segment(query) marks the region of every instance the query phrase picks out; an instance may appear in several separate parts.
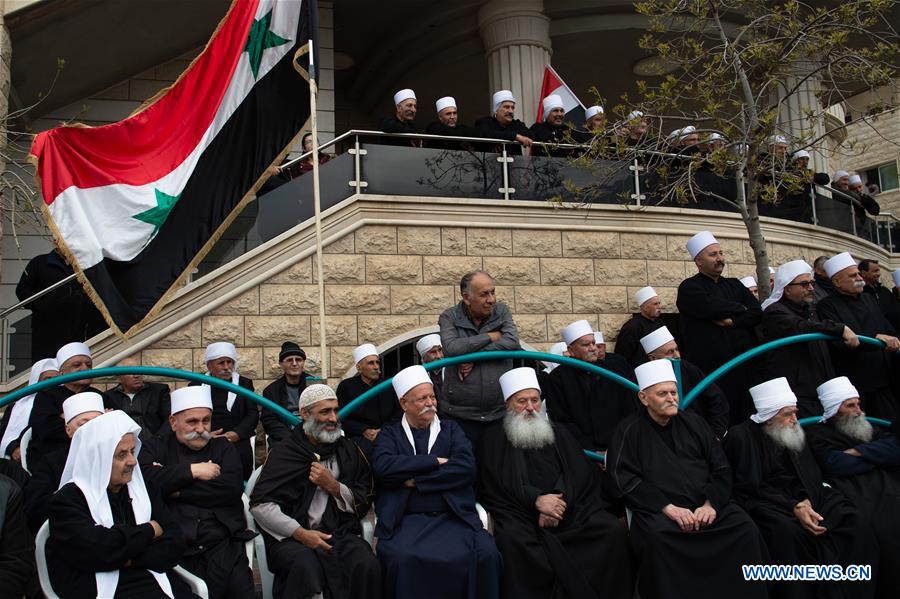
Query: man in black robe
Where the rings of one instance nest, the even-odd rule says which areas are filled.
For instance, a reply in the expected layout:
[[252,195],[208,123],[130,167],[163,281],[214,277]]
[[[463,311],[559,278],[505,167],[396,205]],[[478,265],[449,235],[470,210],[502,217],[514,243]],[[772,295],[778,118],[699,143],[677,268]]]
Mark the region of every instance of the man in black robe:
[[553,424],[540,411],[540,389],[533,368],[517,368],[506,373],[500,380],[508,409],[502,426],[486,433],[478,450],[478,498],[491,515],[494,525],[494,538],[505,562],[501,596],[507,599],[577,598],[582,599],[632,599],[634,584],[634,564],[625,527],[605,509],[594,468],[566,428]]
[[[170,412],[170,398],[168,385],[161,383],[145,382],[143,375],[133,374],[119,375],[119,384],[104,394],[110,408],[122,410],[141,426],[142,441],[146,441],[166,429],[167,420]],[[139,366],[139,361],[134,358],[127,358],[120,361],[116,366]]]
[[[436,100],[436,120],[427,125],[425,132],[429,134],[450,137],[490,138],[494,136],[474,127],[460,124],[457,105],[455,98],[448,96]],[[471,142],[463,142],[426,140],[426,147],[451,150],[474,150],[476,145]]]
[[[830,487],[823,486],[821,473],[797,420],[796,398],[784,377],[757,385],[750,389],[757,411],[748,421],[731,428],[725,439],[724,448],[733,469],[733,491],[735,499],[752,517],[762,533],[774,564],[794,565],[803,564],[870,565],[877,576],[878,544],[867,522],[844,496]],[[778,598],[852,598],[874,596],[875,583],[823,581],[782,581],[773,584],[770,596]]]
[[637,396],[646,408],[624,420],[617,429],[608,457],[608,467],[618,492],[632,512],[630,523],[631,540],[640,560],[639,592],[642,599],[698,599],[703,597],[762,598],[767,597],[765,583],[744,581],[741,564],[763,564],[764,545],[758,529],[748,515],[732,501],[730,468],[718,441],[704,421],[693,413],[679,411],[679,397],[671,361],[657,360],[638,366],[636,376],[641,390]]
[[[279,355],[279,364],[283,372],[283,376],[274,381],[264,389],[263,396],[299,417],[299,397],[306,386],[309,375],[304,372],[306,353],[298,344],[286,340],[282,345]],[[269,448],[289,436],[292,427],[286,423],[274,412],[263,408],[261,412],[261,419],[264,431],[268,437],[267,443]]]
[[10,598],[33,597],[40,596],[36,571],[33,536],[26,525],[22,490],[14,480],[0,473],[0,578],[3,582],[3,595]]
[[[843,323],[819,319],[817,313],[811,309],[815,285],[812,268],[801,259],[782,264],[776,273],[775,283],[771,296],[763,302],[762,337],[766,342],[781,338],[810,333],[822,333],[834,337],[836,343],[839,339],[850,349],[859,346],[858,336]],[[767,372],[772,378],[786,377],[798,400],[798,417],[803,418],[821,415],[822,411],[815,387],[835,376],[829,351],[829,343],[825,341],[814,341],[783,346],[767,354]]]
[[[542,102],[542,109],[543,121],[535,122],[531,128],[533,141],[549,144],[578,144],[573,127],[565,123],[566,112],[561,96],[554,93],[545,97]],[[578,155],[584,151],[576,148],[562,148],[550,146],[541,146],[537,154],[553,157],[570,157]]]
[[[492,115],[479,118],[475,123],[475,128],[484,132],[485,137],[489,137],[517,143],[527,147],[532,144],[532,132],[523,122],[515,118],[515,109],[516,101],[511,91],[507,90],[501,90],[493,94],[492,101],[493,111]],[[509,144],[506,149],[508,155],[522,155],[521,145]],[[501,152],[501,147],[496,147],[492,150],[497,153]]]
[[900,329],[900,305],[894,298],[890,290],[881,283],[881,268],[877,260],[870,259],[860,261],[858,266],[860,274],[865,282],[864,293],[868,294],[875,298],[878,305],[884,315],[894,328],[896,330]]
[[655,330],[663,326],[663,322],[661,318],[662,310],[660,298],[653,288],[648,286],[637,291],[635,295],[636,303],[639,307],[639,312],[633,315],[621,328],[616,339],[616,353],[628,360],[632,369],[648,361],[646,353],[641,346],[640,340]]
[[[416,349],[419,355],[423,365],[444,358],[443,349],[441,339],[439,334],[434,333],[425,336],[419,339],[416,343]],[[432,370],[427,372],[432,383],[434,392],[439,405],[442,399],[442,394],[444,369]]]
[[414,365],[401,370],[393,379],[393,386],[404,414],[400,422],[383,428],[372,458],[376,485],[376,531],[378,556],[384,571],[384,596],[399,599],[426,597],[433,599],[489,599],[498,598],[501,566],[500,554],[475,511],[475,463],[471,444],[461,427],[453,420],[440,420],[437,416],[436,400],[430,378],[422,366]]
[[[344,430],[349,438],[357,443],[367,457],[371,456],[375,441],[382,428],[399,420],[402,412],[389,388],[356,408],[343,419]],[[383,380],[381,374],[381,362],[375,346],[367,343],[359,346],[353,350],[353,358],[356,364],[357,374],[349,379],[342,380],[337,387],[336,393],[342,409],[355,399]]]
[[884,316],[873,297],[863,293],[864,282],[855,262],[849,253],[844,252],[833,257],[825,263],[825,268],[835,288],[833,293],[818,303],[817,309],[820,319],[843,323],[857,334],[876,338],[884,342],[884,348],[862,343],[854,349],[838,344],[831,344],[831,355],[835,374],[847,376],[859,391],[863,406],[867,414],[893,421],[900,419],[900,411],[896,391],[897,382],[893,371],[897,360],[896,353],[900,348],[900,343],[893,328]]
[[[415,93],[412,89],[404,89],[395,93],[393,98],[396,110],[395,115],[383,119],[380,124],[380,130],[386,133],[407,133],[411,134],[418,133],[414,121],[417,111],[417,99]],[[422,147],[422,139],[387,138],[383,137],[376,141],[381,144],[414,147]]]
[[827,482],[847,497],[870,524],[878,540],[881,555],[876,582],[879,598],[895,597],[900,585],[900,440],[896,422],[890,428],[874,427],[867,419],[861,408],[858,392],[846,377],[838,377],[822,384],[818,389],[823,411],[822,422],[807,428],[809,444]]
[[[760,304],[738,279],[721,276],[726,264],[722,247],[708,231],[701,231],[688,241],[687,248],[698,269],[697,274],[685,280],[679,285],[676,303],[679,310],[683,337],[681,347],[684,357],[705,372],[710,373],[732,358],[756,346],[755,328],[761,320]],[[730,424],[741,422],[752,412],[751,403],[747,395],[748,384],[759,379],[757,363],[752,361],[732,370],[729,374],[718,379],[718,383],[730,402]]]
[[205,581],[212,599],[228,598],[241,599],[255,594],[251,566],[247,560],[245,542],[256,535],[246,529],[242,500],[243,486],[242,465],[236,448],[223,437],[211,438],[212,403],[209,388],[204,386],[179,388],[172,393],[169,423],[172,433],[154,437],[142,447],[139,457],[142,474],[160,492],[173,519],[177,520],[184,535],[186,549],[179,564]]
[[371,470],[367,460],[355,443],[342,436],[336,394],[326,385],[312,384],[300,396],[302,426],[294,428],[286,439],[274,447],[251,494],[251,511],[264,536],[269,567],[275,575],[274,596],[279,599],[307,598],[323,592],[326,597],[346,597],[350,599],[378,599],[381,595],[381,568],[370,547],[361,537],[360,519],[366,516],[372,499],[373,486]]
[[[19,464],[22,460],[20,444],[23,435],[27,429],[30,420],[36,394],[31,394],[6,407],[0,425],[0,457],[7,457]],[[44,358],[33,364],[30,371],[28,387],[59,375],[58,368],[55,358]]]
[[[693,364],[681,358],[679,347],[667,327],[663,326],[641,339],[641,344],[649,361],[658,360],[671,360],[676,361],[681,375],[681,393],[685,396],[706,377],[706,374]],[[684,411],[693,413],[701,417],[707,424],[713,432],[718,440],[722,440],[727,432],[729,423],[729,406],[728,399],[717,385],[713,383],[706,387],[687,407]]]

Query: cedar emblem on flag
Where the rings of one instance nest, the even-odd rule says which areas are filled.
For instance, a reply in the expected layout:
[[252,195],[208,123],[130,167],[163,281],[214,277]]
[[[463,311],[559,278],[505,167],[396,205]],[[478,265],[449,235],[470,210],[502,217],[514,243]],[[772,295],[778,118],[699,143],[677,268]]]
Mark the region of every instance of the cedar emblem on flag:
[[266,179],[269,166],[279,164],[310,116],[308,70],[316,33],[315,2],[304,0],[235,0],[203,51],[172,86],[162,91],[126,120],[100,127],[61,127],[37,134],[29,157],[36,165],[36,177],[43,195],[43,210],[52,233],[89,294],[116,334],[127,334],[149,321],[193,270]]
[[535,122],[539,123],[543,122],[543,100],[550,95],[558,95],[562,100],[565,113],[565,120],[572,123],[577,127],[581,127],[585,120],[584,118],[585,108],[578,98],[550,65],[546,65],[544,73],[540,95],[538,103],[538,110]]

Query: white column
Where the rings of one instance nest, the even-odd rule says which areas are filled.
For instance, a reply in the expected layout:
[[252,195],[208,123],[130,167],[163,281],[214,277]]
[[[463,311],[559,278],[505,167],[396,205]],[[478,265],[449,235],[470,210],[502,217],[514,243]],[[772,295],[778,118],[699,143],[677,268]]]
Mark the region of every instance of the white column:
[[782,96],[778,120],[778,128],[792,140],[791,151],[819,139],[815,146],[808,149],[810,156],[809,168],[817,172],[829,172],[827,160],[824,153],[826,140],[821,138],[825,132],[825,111],[817,95],[820,85],[818,78],[810,77],[801,82],[801,77],[793,75],[785,78],[782,83],[783,87],[778,91]]
[[529,125],[534,122],[545,65],[549,63],[552,51],[549,33],[550,19],[543,14],[543,0],[490,0],[480,9],[478,14],[479,26],[489,70],[490,94],[501,89],[510,89],[517,99],[516,117]]

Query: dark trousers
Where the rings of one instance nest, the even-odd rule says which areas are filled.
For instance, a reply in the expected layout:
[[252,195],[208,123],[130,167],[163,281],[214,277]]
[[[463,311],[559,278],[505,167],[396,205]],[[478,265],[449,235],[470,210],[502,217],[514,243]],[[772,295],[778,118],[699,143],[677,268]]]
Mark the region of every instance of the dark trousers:
[[225,539],[202,552],[192,555],[185,555],[181,561],[181,565],[186,569],[204,580],[208,587],[210,599],[241,599],[254,596],[255,590],[252,572],[248,563],[244,542],[232,539]]

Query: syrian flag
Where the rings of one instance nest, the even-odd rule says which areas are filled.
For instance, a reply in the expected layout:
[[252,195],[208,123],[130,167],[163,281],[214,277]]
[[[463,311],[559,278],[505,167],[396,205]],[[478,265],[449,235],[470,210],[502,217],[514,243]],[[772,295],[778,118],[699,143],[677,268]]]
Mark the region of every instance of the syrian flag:
[[584,122],[585,107],[577,97],[550,65],[546,65],[544,73],[540,96],[538,104],[538,110],[535,122],[541,123],[544,119],[543,110],[543,101],[546,97],[554,94],[560,96],[563,102],[565,113],[565,120],[580,128],[583,126]]
[[164,90],[124,121],[100,127],[61,127],[37,134],[31,152],[43,198],[48,225],[88,293],[115,332],[126,335],[150,320],[184,281],[266,179],[269,166],[279,164],[310,116],[308,69],[316,35],[315,0],[234,0],[205,49],[171,87]]

